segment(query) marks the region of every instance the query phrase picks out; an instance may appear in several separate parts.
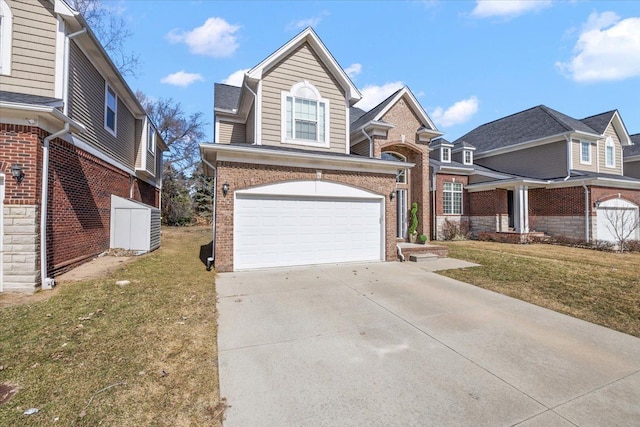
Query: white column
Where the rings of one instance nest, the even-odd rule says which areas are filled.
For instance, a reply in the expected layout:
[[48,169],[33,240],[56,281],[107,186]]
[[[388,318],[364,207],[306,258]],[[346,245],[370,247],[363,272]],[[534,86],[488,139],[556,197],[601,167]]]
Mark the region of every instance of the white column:
[[515,220],[514,224],[515,228],[518,233],[529,233],[528,210],[528,186],[517,186],[514,191],[515,197],[515,204],[514,208]]

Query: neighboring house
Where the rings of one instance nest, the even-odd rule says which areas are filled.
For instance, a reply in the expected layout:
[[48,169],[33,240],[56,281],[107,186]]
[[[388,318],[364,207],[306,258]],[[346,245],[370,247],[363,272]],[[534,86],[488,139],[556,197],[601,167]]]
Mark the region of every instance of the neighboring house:
[[632,135],[630,135],[630,138],[633,143],[633,145],[625,147],[623,151],[624,171],[625,175],[631,177],[640,179],[640,133]]
[[[163,152],[166,146],[140,104],[82,17],[62,0],[0,0],[0,290],[32,291],[42,284],[48,287],[56,275],[90,259],[110,247],[111,196],[131,199],[144,203],[135,206],[159,207]],[[159,245],[159,223],[154,230],[152,247]]]
[[210,261],[218,271],[324,263],[397,259],[397,243],[406,239],[409,206],[414,202],[418,203],[419,232],[429,232],[429,203],[428,144],[432,138],[441,136],[410,90],[404,87],[367,113],[353,106],[361,99],[361,94],[313,30],[309,28],[299,34],[246,73],[240,87],[219,84],[215,85],[215,144],[201,144],[201,156],[206,173],[215,178],[215,200],[213,254]]
[[[617,240],[611,221],[617,217],[632,217],[627,223],[637,221],[640,202],[640,181],[625,170],[638,160],[633,143],[617,110],[577,120],[545,106],[541,105],[480,126],[452,143],[440,139],[432,144],[432,171],[438,175],[434,195],[436,207],[433,236],[441,238],[441,216],[456,221],[467,221],[473,235],[483,232],[508,232],[524,234],[534,231],[588,241],[598,240],[611,241]],[[630,238],[639,238],[640,230],[635,230]],[[462,153],[460,158],[455,159],[455,153]],[[626,153],[623,162],[623,147]]]

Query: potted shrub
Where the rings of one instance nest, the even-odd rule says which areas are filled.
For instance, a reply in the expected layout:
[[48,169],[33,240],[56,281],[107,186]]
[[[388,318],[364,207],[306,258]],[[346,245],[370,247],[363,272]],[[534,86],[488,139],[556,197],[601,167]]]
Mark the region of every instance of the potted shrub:
[[412,203],[410,212],[411,218],[411,222],[408,230],[408,234],[410,243],[416,243],[417,237],[418,218],[417,217],[418,204],[416,202]]

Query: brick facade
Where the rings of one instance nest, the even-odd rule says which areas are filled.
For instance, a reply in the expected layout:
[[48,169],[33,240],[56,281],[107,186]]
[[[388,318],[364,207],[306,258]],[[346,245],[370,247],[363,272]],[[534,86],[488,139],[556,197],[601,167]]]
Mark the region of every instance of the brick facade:
[[[299,180],[317,180],[317,169],[224,162],[217,162],[217,178],[219,183],[229,183],[230,191],[225,197],[221,189],[222,185],[217,185],[216,240],[215,244],[216,252],[215,266],[217,271],[233,271],[233,240],[234,192],[240,190],[262,185]],[[395,189],[395,175],[327,170],[322,170],[322,180],[349,185],[377,194],[384,196],[385,204],[385,260],[396,260],[396,203],[387,196]]]
[[[154,186],[138,180],[121,170],[61,139],[50,141],[49,160],[49,190],[47,224],[48,229],[47,238],[48,276],[55,276],[88,260],[109,248],[110,238],[110,199],[112,194],[127,198],[133,185],[133,199],[158,207],[159,193]],[[40,214],[42,170],[42,140],[49,134],[40,128],[0,124],[0,166],[5,174],[4,229],[4,288],[24,290],[27,285],[33,290],[39,283],[40,257]],[[25,175],[21,183],[11,178],[10,167],[16,163],[22,163]]]

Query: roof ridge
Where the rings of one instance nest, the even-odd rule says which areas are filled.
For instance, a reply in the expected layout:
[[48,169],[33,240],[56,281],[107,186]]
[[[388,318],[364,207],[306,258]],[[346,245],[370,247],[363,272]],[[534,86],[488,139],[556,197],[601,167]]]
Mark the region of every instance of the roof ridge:
[[604,112],[585,117],[578,120],[582,121],[595,117],[604,115],[606,114],[618,112],[618,110],[616,109],[612,109],[614,110],[611,110]]
[[[539,108],[547,114],[554,120],[558,123],[568,131],[570,131],[574,130],[573,128],[563,121],[562,121],[553,113],[556,113],[563,114],[558,111],[546,106],[547,105],[540,105]],[[569,117],[571,116],[566,116]],[[576,120],[578,119],[573,119]]]

